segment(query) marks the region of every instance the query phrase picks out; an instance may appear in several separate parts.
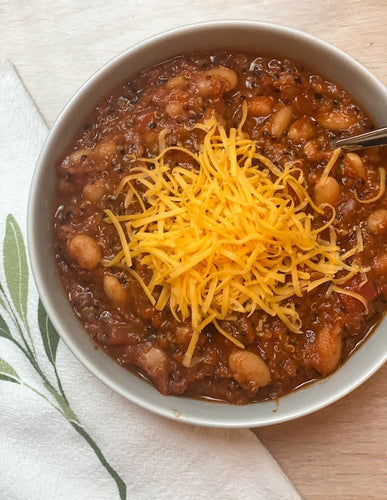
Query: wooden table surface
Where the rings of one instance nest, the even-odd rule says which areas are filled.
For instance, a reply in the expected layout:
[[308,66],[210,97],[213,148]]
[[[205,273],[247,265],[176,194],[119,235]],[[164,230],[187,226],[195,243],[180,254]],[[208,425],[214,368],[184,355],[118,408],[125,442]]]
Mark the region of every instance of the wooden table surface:
[[[70,0],[53,2],[49,0],[0,0],[0,59],[7,57],[14,63],[25,84],[49,125],[53,123],[63,106],[85,79],[109,59],[132,44],[160,31],[188,23],[213,19],[249,19],[283,24],[309,32],[341,48],[369,68],[383,83],[387,84],[386,46],[387,42],[387,0],[300,0],[293,2],[282,0],[191,0],[160,2],[156,0],[109,1],[103,0],[84,1]],[[383,366],[369,381],[342,400],[323,410],[293,422],[256,430],[257,434],[278,461],[304,499],[387,499],[387,419],[385,406],[387,390],[387,366]]]

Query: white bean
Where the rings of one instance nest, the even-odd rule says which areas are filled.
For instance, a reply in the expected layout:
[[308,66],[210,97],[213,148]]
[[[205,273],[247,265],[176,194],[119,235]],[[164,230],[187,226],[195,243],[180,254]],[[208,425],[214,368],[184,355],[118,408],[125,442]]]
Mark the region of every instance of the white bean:
[[229,357],[229,365],[234,379],[243,386],[244,385],[255,391],[262,387],[267,385],[271,380],[271,375],[268,367],[261,357],[251,351],[243,350],[239,350],[231,353]]
[[237,74],[232,69],[222,66],[217,66],[196,75],[195,82],[199,93],[202,97],[206,97],[218,95],[221,95],[231,90],[236,87],[238,80]]
[[156,377],[164,374],[166,369],[168,360],[166,354],[158,348],[151,347],[146,353],[143,353],[143,363],[142,365],[144,369],[149,375],[151,377]]
[[255,116],[267,116],[271,114],[273,109],[273,98],[269,96],[259,96],[254,98],[249,99],[248,103],[248,107],[249,113]]
[[292,106],[285,106],[279,110],[273,115],[271,125],[271,133],[275,138],[280,138],[283,133],[287,130],[290,124],[292,117]]
[[343,162],[346,173],[352,177],[356,177],[360,178],[364,180],[366,179],[366,171],[364,166],[362,160],[358,154],[350,152],[346,154]]
[[318,332],[315,343],[315,350],[317,355],[317,359],[315,359],[313,365],[318,372],[325,376],[334,371],[338,365],[341,357],[342,341],[340,333],[341,333],[341,328],[334,326],[325,326]]
[[314,137],[316,133],[316,126],[312,119],[307,116],[303,116],[292,123],[290,127],[288,132],[288,136],[292,141],[296,142],[300,142],[303,140],[308,140]]
[[96,268],[100,262],[102,257],[101,251],[95,239],[87,235],[83,234],[78,234],[71,239],[68,244],[68,250],[70,254],[78,263],[80,267],[84,269],[91,270]]
[[114,157],[117,153],[117,145],[115,141],[106,139],[104,139],[99,142],[91,152],[89,156],[89,159],[96,162],[99,166],[99,170],[104,170],[108,164],[112,161]]
[[350,127],[356,123],[356,116],[350,112],[339,110],[333,110],[331,111],[323,111],[318,114],[317,119],[320,125],[332,131],[336,132],[348,129]]
[[113,304],[118,305],[124,305],[128,300],[129,296],[128,291],[120,282],[116,277],[108,274],[103,276],[103,283],[104,291],[106,295]]
[[73,152],[73,153],[69,155],[68,159],[72,162],[76,163],[85,158],[91,153],[91,150],[89,149],[80,149]]

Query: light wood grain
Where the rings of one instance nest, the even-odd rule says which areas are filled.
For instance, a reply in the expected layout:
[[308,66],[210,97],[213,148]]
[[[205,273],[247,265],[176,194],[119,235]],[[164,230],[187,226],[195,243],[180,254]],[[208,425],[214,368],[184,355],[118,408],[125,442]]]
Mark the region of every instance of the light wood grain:
[[[74,0],[52,2],[48,0],[0,0],[0,58],[6,57],[12,60],[48,124],[52,125],[64,105],[83,82],[106,61],[129,46],[153,34],[180,25],[213,19],[250,19],[282,24],[306,31],[334,44],[368,67],[383,83],[387,83],[386,47],[387,43],[387,0],[300,0],[293,2],[286,0],[191,0],[160,2],[156,0],[113,1],[99,0],[81,2]],[[387,367],[384,367],[366,383],[347,397],[328,408],[293,422],[257,430],[257,434],[278,461],[305,499],[387,499],[387,420],[385,407],[387,390]]]
[[308,416],[292,422],[256,430],[256,434],[277,459],[284,471],[292,480],[301,495],[306,499],[320,500],[331,499],[376,499],[385,500],[387,496],[387,427],[386,404],[387,378],[387,366],[383,366],[371,379],[345,398],[327,408]]
[[92,2],[62,1],[53,3],[49,0],[0,0],[0,58],[9,57],[14,63],[47,122],[51,126],[65,104],[86,79],[108,60],[131,45],[163,30],[184,24],[213,19],[243,18],[283,24],[309,32],[334,44],[362,62],[383,81],[387,82],[387,72],[385,59],[387,4],[385,0],[346,0],[339,2],[335,0],[299,0],[295,3],[283,0],[241,0],[237,2],[229,0],[189,0],[163,2],[161,10],[158,0],[131,1],[127,2],[98,0]]

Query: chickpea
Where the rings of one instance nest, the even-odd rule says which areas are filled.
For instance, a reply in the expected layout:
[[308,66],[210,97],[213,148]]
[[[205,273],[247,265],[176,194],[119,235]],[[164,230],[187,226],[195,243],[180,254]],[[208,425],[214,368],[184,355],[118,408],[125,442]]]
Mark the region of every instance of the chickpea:
[[174,118],[180,115],[184,114],[184,102],[178,101],[171,101],[166,105],[165,110],[166,112],[169,117]]
[[255,116],[267,116],[271,114],[273,109],[273,98],[268,96],[261,96],[250,99],[248,102],[248,107],[249,113]]
[[303,140],[308,140],[312,138],[316,135],[316,126],[312,119],[308,116],[304,116],[293,122],[288,131],[288,136],[292,141],[296,142],[300,142]]
[[369,231],[374,234],[381,235],[387,233],[387,209],[377,209],[368,216],[367,222],[367,226]]
[[234,379],[243,386],[244,385],[255,392],[261,387],[266,386],[271,380],[271,375],[268,367],[261,357],[251,351],[243,350],[238,350],[231,353],[229,357],[229,364]]
[[315,343],[315,352],[316,356],[312,362],[313,367],[324,376],[328,375],[336,369],[339,363],[341,356],[342,341],[341,336],[341,327],[337,326],[326,326],[318,332]]
[[83,189],[83,197],[87,200],[93,202],[97,202],[101,200],[105,194],[107,189],[105,184],[101,181],[97,181],[90,183],[86,184]]
[[186,86],[187,82],[185,78],[181,75],[177,75],[173,77],[172,77],[167,81],[166,86],[169,89],[183,88]]
[[102,257],[101,251],[95,239],[87,235],[83,234],[79,234],[70,239],[68,246],[68,250],[70,255],[78,262],[79,266],[83,269],[91,270],[96,268],[100,262]]
[[366,171],[364,166],[362,160],[358,154],[350,152],[346,154],[343,163],[345,170],[348,176],[354,177],[358,177],[366,181]]
[[271,129],[271,133],[275,138],[280,138],[283,133],[287,130],[290,124],[292,116],[292,106],[285,106],[279,110],[274,114],[272,118]]
[[103,283],[104,291],[106,295],[112,303],[119,306],[128,302],[129,296],[128,290],[124,287],[116,277],[108,274],[105,274],[103,278]]
[[220,65],[221,66],[214,67],[197,75],[195,83],[199,93],[203,97],[212,97],[217,95],[221,95],[235,88],[238,81],[237,75],[234,70]]
[[315,184],[314,189],[314,200],[317,205],[321,205],[323,203],[328,203],[334,205],[338,202],[340,195],[341,190],[339,185],[337,181],[332,176],[328,176],[325,182],[320,181]]

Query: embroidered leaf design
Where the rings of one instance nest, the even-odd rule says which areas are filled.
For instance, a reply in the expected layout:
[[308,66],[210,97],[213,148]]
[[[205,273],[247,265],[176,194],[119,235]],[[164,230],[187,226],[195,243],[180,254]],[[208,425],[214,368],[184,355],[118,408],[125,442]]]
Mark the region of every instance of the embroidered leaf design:
[[[5,309],[6,309],[6,305],[1,295],[0,296],[0,305]],[[3,288],[1,284],[0,285],[0,290],[3,295],[5,295],[4,289]]]
[[12,336],[9,328],[6,322],[2,316],[0,314],[0,337],[4,337],[11,340],[12,338]]
[[4,268],[6,279],[10,295],[14,304],[15,308],[20,315],[25,325],[27,321],[28,278],[28,267],[25,247],[22,234],[18,225],[13,215],[9,214],[6,221],[6,229],[3,246]]
[[59,406],[60,410],[65,418],[70,422],[79,422],[78,418],[69,405],[65,398],[60,394],[56,390],[50,383],[47,379],[43,383],[48,392],[50,392],[57,402]]
[[18,374],[17,373],[4,359],[0,358],[0,380],[4,380],[20,384],[20,379]]
[[[38,306],[38,323],[46,355],[53,366],[58,384],[59,392],[54,386],[41,368],[36,357],[34,345],[27,318],[28,283],[29,275],[26,252],[22,234],[13,214],[9,214],[6,221],[6,228],[3,246],[3,255],[5,276],[8,289],[13,305],[9,302],[9,297],[0,283],[0,305],[7,311],[24,342],[25,348],[12,336],[10,329],[3,317],[0,314],[0,336],[11,340],[23,353],[28,359],[41,378],[46,391],[51,394],[57,404],[53,403],[52,399],[20,379],[19,375],[10,364],[0,357],[0,379],[23,385],[44,399],[65,417],[72,426],[86,441],[91,447],[108,473],[116,483],[121,500],[126,500],[126,485],[122,479],[107,461],[101,450],[82,426],[78,418],[71,408],[63,389],[56,367],[56,359],[59,337],[48,317],[40,300]],[[16,311],[19,315],[31,342],[31,347],[27,344],[23,331],[23,327],[18,320]]]
[[38,319],[39,327],[45,351],[48,358],[51,363],[55,366],[56,356],[59,340],[59,336],[52,324],[46,312],[40,299],[39,298],[38,309]]
[[117,486],[120,496],[120,500],[126,500],[127,496],[126,485],[122,479],[114,469],[110,465],[107,461],[103,454],[101,450],[95,442],[82,426],[75,422],[70,422],[74,428],[88,443],[94,451],[99,459],[101,463],[110,474],[114,480]]

